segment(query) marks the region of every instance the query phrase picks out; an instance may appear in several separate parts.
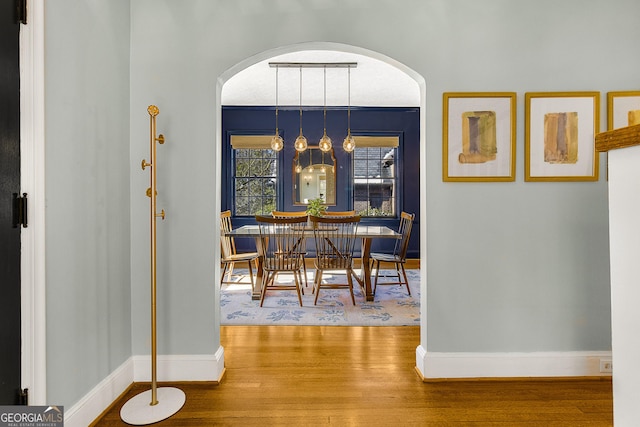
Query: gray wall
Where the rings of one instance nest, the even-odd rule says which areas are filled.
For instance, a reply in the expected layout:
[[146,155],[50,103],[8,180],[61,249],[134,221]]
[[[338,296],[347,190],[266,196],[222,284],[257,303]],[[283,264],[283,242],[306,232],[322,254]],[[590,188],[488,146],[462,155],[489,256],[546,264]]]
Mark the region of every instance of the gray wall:
[[89,1],[56,0],[45,4],[46,193],[47,391],[47,402],[71,406],[131,356],[130,238],[129,165],[129,0]]
[[[422,342],[429,351],[472,352],[607,350],[611,349],[606,181],[603,172],[596,183],[524,183],[524,93],[530,91],[600,91],[603,95],[601,129],[605,129],[606,91],[638,89],[639,58],[635,53],[640,32],[634,18],[640,15],[640,3],[635,0],[543,0],[532,2],[505,0],[366,0],[285,1],[139,0],[131,2],[130,70],[129,74],[128,1],[78,2],[59,0],[47,3],[47,223],[48,358],[50,401],[72,403],[131,354],[149,354],[148,299],[148,174],[140,170],[140,160],[148,157],[148,104],[159,106],[158,129],[168,140],[158,148],[159,209],[167,210],[167,219],[159,224],[159,354],[212,354],[219,346],[219,331],[214,327],[217,310],[214,271],[216,219],[218,207],[216,153],[217,79],[235,65],[265,51],[302,42],[326,41],[346,44],[378,52],[405,64],[426,79],[427,182],[423,183],[427,220],[427,327],[423,329]],[[514,91],[518,93],[517,175],[515,183],[442,183],[442,93],[455,91]],[[472,211],[480,227],[467,227],[467,213]],[[129,286],[131,290],[131,325],[129,321]]]
[[[213,295],[212,259],[216,192],[215,152],[216,78],[241,61],[271,49],[308,41],[331,41],[369,49],[396,59],[424,77],[427,85],[426,106],[427,180],[422,189],[427,201],[427,280],[427,350],[472,352],[610,350],[610,324],[606,179],[593,183],[524,183],[524,93],[528,91],[602,91],[636,89],[639,59],[622,53],[633,51],[638,34],[630,18],[640,7],[635,1],[543,1],[539,2],[487,1],[343,1],[303,2],[295,1],[189,2],[140,0],[132,3],[132,112],[142,117],[132,120],[132,141],[144,140],[147,130],[143,109],[153,101],[167,114],[159,117],[170,142],[162,149],[165,165],[160,175],[170,216],[162,228],[168,243],[163,254],[170,262],[163,273],[172,303],[166,307],[169,323],[163,351],[178,353],[210,352],[217,332],[210,328],[216,307]],[[517,180],[513,183],[442,183],[442,93],[449,91],[518,91]],[[146,275],[144,233],[133,228],[132,275],[134,283]],[[146,312],[134,312],[134,353],[144,353]],[[132,198],[132,224],[143,222],[147,207]],[[145,177],[133,174],[132,193],[146,187]],[[142,307],[147,296],[134,290],[133,305]],[[472,212],[480,227],[468,227],[467,213]],[[143,155],[145,147],[132,145],[133,158]],[[617,62],[617,67],[596,65]]]

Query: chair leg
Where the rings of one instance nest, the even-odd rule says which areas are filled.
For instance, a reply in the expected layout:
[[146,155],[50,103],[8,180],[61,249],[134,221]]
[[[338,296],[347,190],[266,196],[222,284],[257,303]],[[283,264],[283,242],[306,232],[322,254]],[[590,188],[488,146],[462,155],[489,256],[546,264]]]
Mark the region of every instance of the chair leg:
[[233,272],[235,264],[234,262],[230,262],[229,265],[228,273],[229,275],[229,279],[230,281],[233,276]]
[[[317,270],[315,270],[313,279],[312,294],[316,293],[318,286],[317,277],[318,279],[319,274]],[[320,276],[321,278],[321,275]]]
[[353,289],[353,280],[350,271],[347,272],[347,277],[348,285],[352,301],[352,302],[355,307],[355,299]]
[[375,278],[373,291],[374,297],[377,287],[379,274],[380,266],[380,261],[378,260],[374,260],[373,263],[375,270],[376,268],[376,273]]
[[275,273],[270,276],[269,272],[265,271],[264,273],[263,280],[263,286],[261,292],[260,307],[264,306],[263,305],[267,287],[269,286],[270,280],[273,280],[273,275],[274,277]]
[[223,269],[221,275],[220,282],[220,286],[221,288],[224,282],[225,282],[225,278],[227,273],[228,264],[226,263],[223,264]]
[[408,295],[412,295],[411,294],[405,268],[404,264],[402,263],[400,266],[404,277],[405,283],[408,293]]
[[307,272],[306,265],[304,257],[302,257],[302,265],[304,273],[304,279],[305,287],[308,287]]
[[302,273],[301,269],[299,269],[295,272],[294,273],[294,277],[300,282],[300,286],[302,293],[303,296],[304,294],[304,287],[302,287],[302,281],[303,283],[302,276],[303,273]]
[[302,302],[301,293],[302,284],[301,283],[298,279],[298,275],[294,274],[294,280],[296,287],[297,294],[300,306],[302,307],[303,306]]
[[322,277],[322,270],[316,270],[315,278],[314,283],[315,294],[314,305],[317,305],[317,303]]
[[399,285],[402,285],[403,281],[402,283],[400,268],[400,263],[396,262],[394,264],[396,271],[396,276],[398,280]]
[[252,286],[252,291],[255,287],[255,284],[254,279],[253,272],[251,264],[251,261],[248,261],[247,263],[250,277],[250,281]]

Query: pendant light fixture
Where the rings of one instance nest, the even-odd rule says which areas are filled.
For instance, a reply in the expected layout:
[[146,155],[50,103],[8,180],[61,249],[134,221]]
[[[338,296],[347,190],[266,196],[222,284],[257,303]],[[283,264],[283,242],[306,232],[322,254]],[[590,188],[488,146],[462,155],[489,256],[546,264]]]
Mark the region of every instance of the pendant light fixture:
[[308,145],[307,140],[303,135],[302,128],[302,66],[300,66],[300,108],[299,112],[300,116],[300,132],[299,136],[295,139],[294,147],[298,152],[302,152],[306,150]]
[[324,68],[324,108],[323,112],[324,118],[323,135],[319,142],[319,148],[323,153],[329,151],[332,147],[332,143],[331,139],[327,136],[326,131],[326,65]]
[[284,145],[283,138],[279,135],[278,122],[278,77],[279,67],[276,67],[276,82],[275,89],[276,87],[275,104],[275,134],[271,140],[270,145],[272,150],[277,152],[283,149]]
[[[319,141],[318,148],[324,153],[332,150],[332,142],[330,138],[327,134],[326,117],[327,110],[326,91],[326,68],[347,68],[348,72],[348,131],[343,143],[343,148],[345,152],[351,152],[355,149],[356,143],[355,138],[351,135],[350,110],[351,105],[350,96],[350,69],[357,67],[357,62],[338,62],[318,63],[296,62],[269,62],[269,67],[276,67],[276,132],[271,141],[271,148],[275,151],[281,151],[285,143],[279,134],[278,123],[278,71],[280,67],[287,68],[299,68],[300,77],[299,82],[300,87],[299,90],[300,101],[299,110],[300,122],[299,126],[300,130],[298,135],[294,143],[294,147],[297,152],[304,152],[308,147],[308,143],[306,138],[303,134],[302,123],[302,102],[303,68],[323,68],[324,76],[323,135]],[[299,174],[299,169],[307,169],[298,163],[295,169]]]
[[343,148],[345,152],[353,152],[355,148],[356,144],[355,140],[351,134],[350,123],[350,67],[348,67],[348,133],[343,142]]

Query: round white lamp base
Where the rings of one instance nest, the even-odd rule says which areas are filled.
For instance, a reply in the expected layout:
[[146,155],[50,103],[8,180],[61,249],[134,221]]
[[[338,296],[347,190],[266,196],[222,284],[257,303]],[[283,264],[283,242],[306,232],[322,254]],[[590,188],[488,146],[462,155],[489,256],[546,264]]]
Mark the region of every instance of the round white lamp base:
[[148,390],[137,395],[125,403],[120,412],[121,419],[125,422],[132,425],[146,425],[158,422],[168,418],[179,411],[185,403],[186,397],[183,391],[177,388],[169,387],[156,388],[158,404],[151,406],[152,396],[152,390]]

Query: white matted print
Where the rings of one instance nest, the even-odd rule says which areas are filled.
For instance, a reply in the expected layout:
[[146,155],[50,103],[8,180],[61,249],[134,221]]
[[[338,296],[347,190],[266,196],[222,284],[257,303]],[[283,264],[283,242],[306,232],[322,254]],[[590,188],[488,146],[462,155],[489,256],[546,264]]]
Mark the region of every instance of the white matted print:
[[525,93],[525,181],[596,181],[598,177],[598,156],[595,150],[595,134],[599,126],[599,92],[554,92],[550,93]]
[[443,93],[443,181],[515,181],[515,126],[516,94],[511,92],[501,92],[493,93],[480,92],[476,93]]
[[612,130],[634,125],[640,124],[640,91],[622,91],[618,92],[608,92],[607,97],[608,104],[607,107],[608,112],[607,125],[607,129]]

